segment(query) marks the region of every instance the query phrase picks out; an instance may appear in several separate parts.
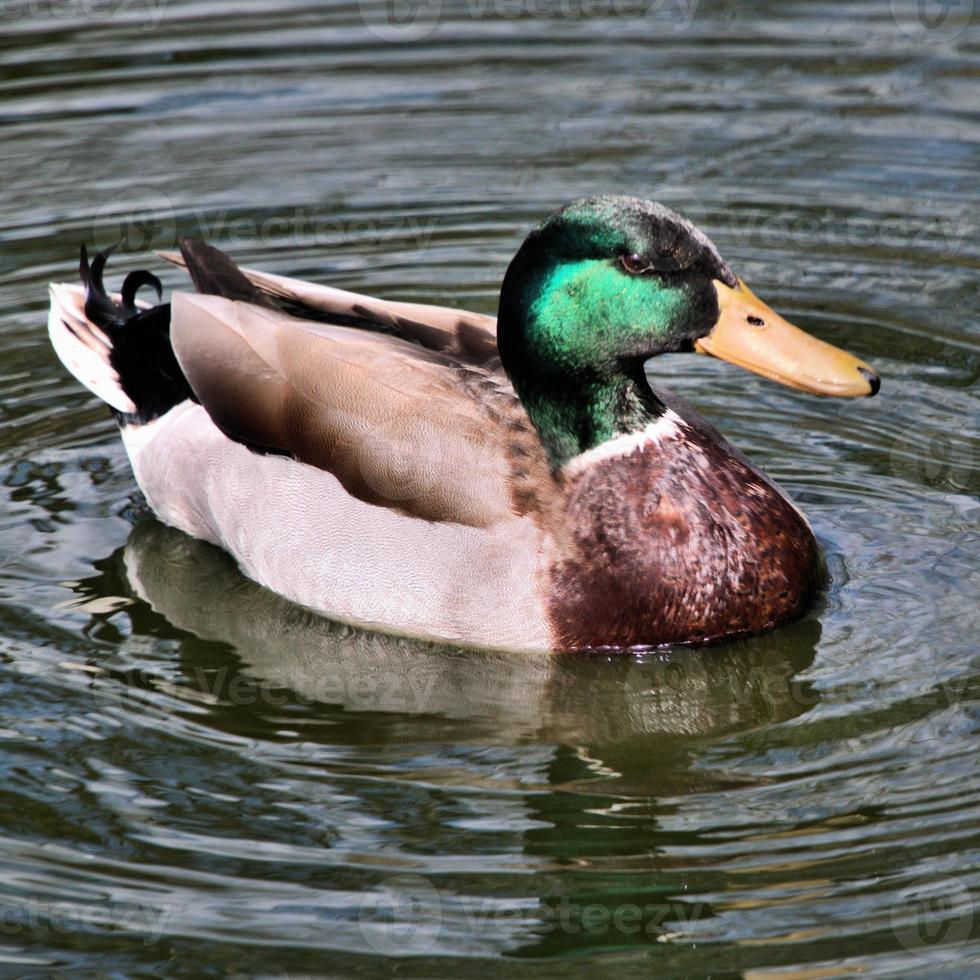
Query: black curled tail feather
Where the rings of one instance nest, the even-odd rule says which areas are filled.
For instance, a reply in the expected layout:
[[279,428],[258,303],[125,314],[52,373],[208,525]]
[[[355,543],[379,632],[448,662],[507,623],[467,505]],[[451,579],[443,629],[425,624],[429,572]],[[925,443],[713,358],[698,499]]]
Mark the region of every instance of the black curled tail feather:
[[80,256],[80,278],[85,291],[85,316],[102,329],[111,342],[110,363],[118,375],[121,388],[137,407],[136,413],[113,412],[121,424],[142,424],[160,416],[179,403],[195,397],[176,359],[170,340],[170,303],[164,303],[145,309],[138,309],[135,300],[139,289],[149,285],[162,298],[162,285],[156,276],[144,269],[130,273],[123,282],[120,303],[115,302],[104,289],[103,272],[112,248],[96,254],[90,264],[84,244]]

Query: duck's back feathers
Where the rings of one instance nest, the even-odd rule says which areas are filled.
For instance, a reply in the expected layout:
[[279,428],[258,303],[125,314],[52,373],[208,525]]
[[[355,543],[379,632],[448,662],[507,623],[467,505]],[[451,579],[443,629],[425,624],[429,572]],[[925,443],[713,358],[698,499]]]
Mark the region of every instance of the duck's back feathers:
[[527,495],[520,492],[521,477],[530,468],[550,480],[548,467],[525,412],[498,374],[463,365],[451,357],[391,336],[296,319],[280,311],[219,297],[180,293],[173,296],[172,339],[177,358],[197,398],[223,433],[255,449],[281,454],[332,473],[353,497],[432,521],[450,521],[480,528],[529,510]]
[[[444,353],[465,363],[490,368],[500,367],[496,341],[496,318],[454,308],[425,304],[384,300],[346,290],[242,267],[235,267],[237,272],[247,279],[262,297],[259,305],[272,305],[300,319],[323,322],[392,335],[430,350]],[[191,239],[182,239],[180,252],[161,252],[159,256],[202,278],[214,275],[218,271],[207,268],[215,252],[225,262],[231,261],[216,249]],[[195,284],[200,292],[244,299],[248,296],[233,294],[220,288],[202,288],[195,277]]]

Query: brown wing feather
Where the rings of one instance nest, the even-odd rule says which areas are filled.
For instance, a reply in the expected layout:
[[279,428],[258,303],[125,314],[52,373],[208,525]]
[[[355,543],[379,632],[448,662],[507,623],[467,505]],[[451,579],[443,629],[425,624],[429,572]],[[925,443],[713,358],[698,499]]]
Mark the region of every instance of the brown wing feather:
[[481,365],[499,365],[499,356],[496,344],[496,318],[453,308],[423,304],[383,300],[335,288],[242,268],[242,273],[265,295],[301,304],[311,309],[335,315],[361,317],[374,322],[391,333],[429,349],[443,352],[470,363]]
[[[500,366],[496,342],[496,321],[493,317],[453,308],[424,304],[383,300],[337,288],[235,266],[267,300],[286,306],[287,310],[301,318],[307,316],[355,325],[392,334],[431,350],[442,352],[473,365],[491,367]],[[185,257],[176,252],[160,252],[161,257],[179,266],[188,267]],[[223,289],[203,289],[198,285],[200,291],[229,296]],[[208,251],[224,258],[215,248]],[[248,298],[239,294],[229,298]],[[208,263],[215,261],[209,253]]]
[[333,473],[349,493],[365,501],[434,521],[450,521],[480,527],[545,507],[554,486],[537,434],[502,374],[463,364],[446,353],[433,351],[384,334],[296,319],[280,312],[218,297],[178,293],[173,298],[172,340],[177,357],[193,390],[217,425],[231,437],[256,447],[285,454]]

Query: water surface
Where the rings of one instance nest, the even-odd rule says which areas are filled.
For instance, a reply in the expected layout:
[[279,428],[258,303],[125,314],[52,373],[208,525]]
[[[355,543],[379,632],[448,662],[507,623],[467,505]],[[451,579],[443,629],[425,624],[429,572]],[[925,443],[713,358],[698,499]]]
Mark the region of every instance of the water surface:
[[[219,2],[12,2],[0,4],[0,342],[0,741],[0,974],[359,975],[881,976],[965,976],[980,972],[978,561],[977,117],[978,35],[972,3],[921,21],[917,3],[429,3],[389,18],[385,3]],[[367,634],[317,619],[246,581],[224,554],[159,525],[145,510],[107,411],[64,372],[45,341],[46,282],[73,278],[79,244],[121,243],[114,269],[122,274],[183,233],[203,234],[249,264],[381,295],[493,310],[501,273],[529,226],[561,202],[600,191],[641,194],[678,207],[707,231],[740,275],[790,319],[874,363],[885,379],[879,398],[854,404],[818,400],[700,357],[653,361],[650,376],[691,400],[793,495],[812,520],[831,573],[827,595],[806,619],[764,636],[711,649],[604,658],[479,655]]]

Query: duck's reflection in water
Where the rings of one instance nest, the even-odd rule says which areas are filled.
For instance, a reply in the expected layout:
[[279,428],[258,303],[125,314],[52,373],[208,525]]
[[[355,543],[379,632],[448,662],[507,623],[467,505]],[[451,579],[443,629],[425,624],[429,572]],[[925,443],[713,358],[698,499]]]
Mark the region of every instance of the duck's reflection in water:
[[459,650],[349,627],[317,616],[246,579],[225,553],[148,518],[137,525],[123,550],[106,563],[106,574],[83,585],[88,595],[125,592],[137,599],[128,609],[134,630],[179,639],[184,679],[212,705],[212,724],[282,738],[282,729],[301,722],[303,739],[347,744],[463,741],[491,744],[550,743],[563,763],[549,767],[548,785],[580,786],[584,780],[613,793],[691,791],[718,785],[728,777],[693,771],[687,764],[693,745],[700,741],[793,718],[814,705],[816,693],[795,675],[810,664],[821,630],[813,617],[766,634],[710,648],[611,654],[535,655]]

